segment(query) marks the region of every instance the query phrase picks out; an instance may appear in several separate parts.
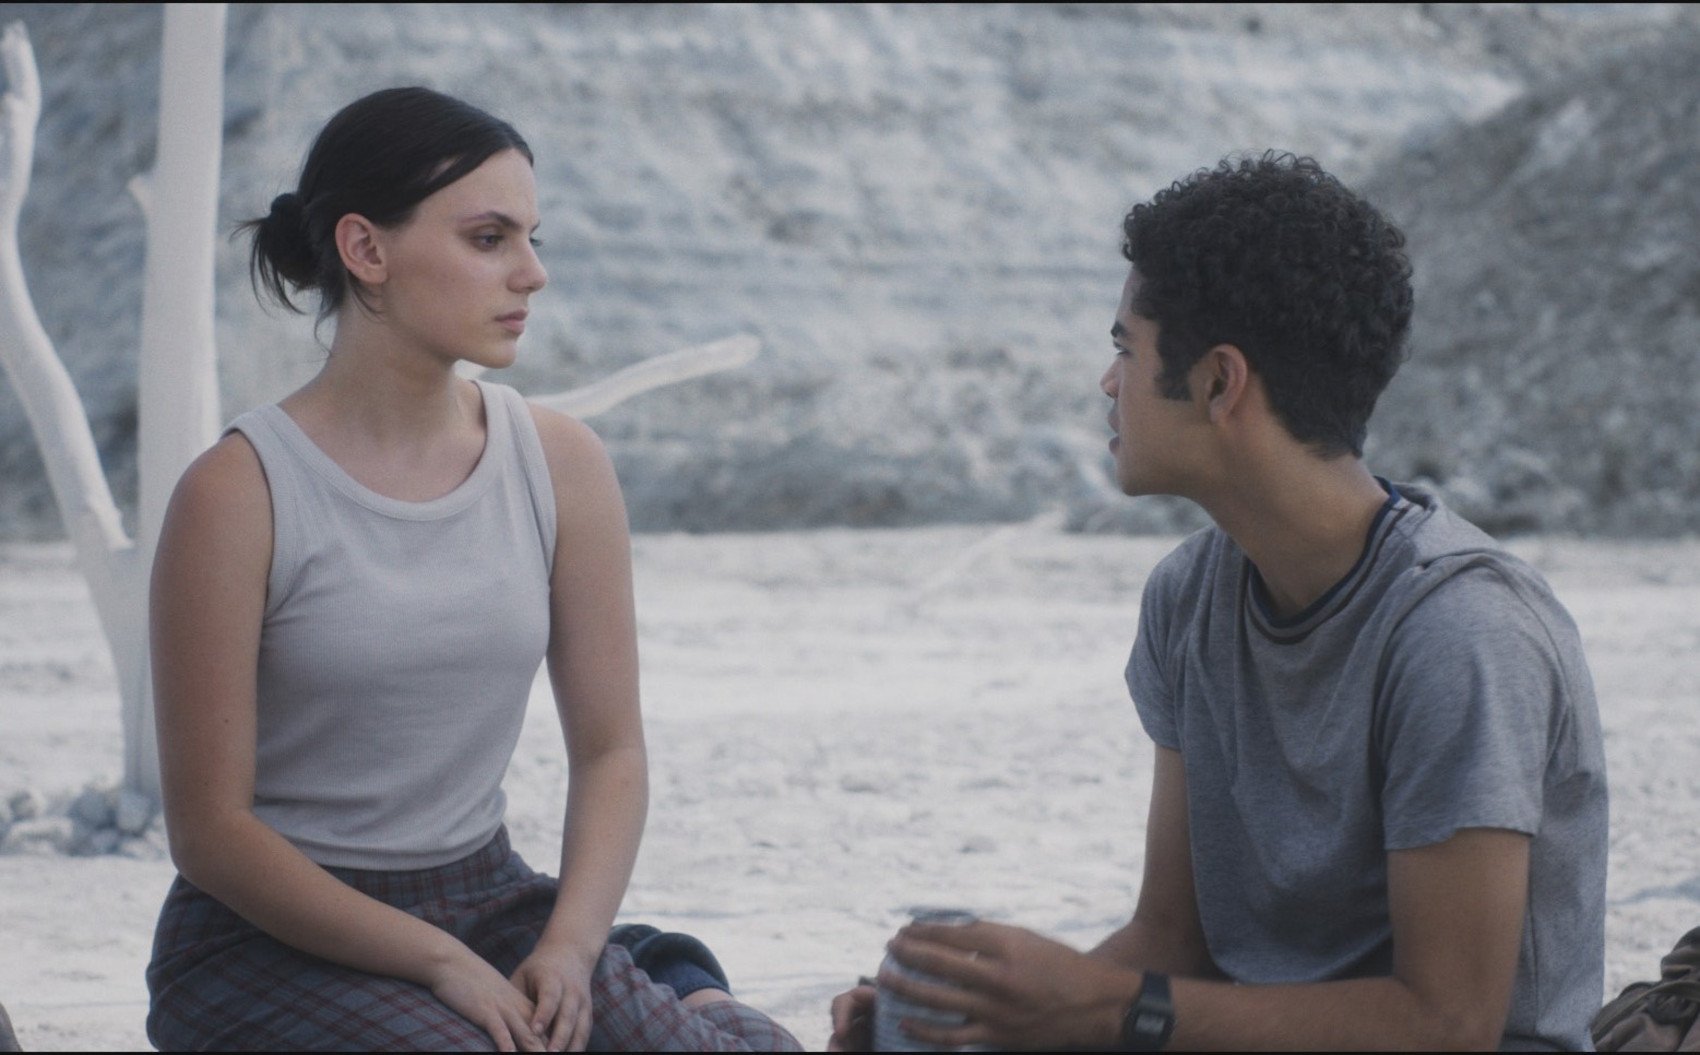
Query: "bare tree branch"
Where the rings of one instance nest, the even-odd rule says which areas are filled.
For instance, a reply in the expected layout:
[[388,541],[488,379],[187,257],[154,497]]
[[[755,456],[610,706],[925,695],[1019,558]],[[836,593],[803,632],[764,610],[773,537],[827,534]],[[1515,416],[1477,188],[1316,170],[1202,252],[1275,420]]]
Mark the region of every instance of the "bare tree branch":
[[1026,536],[1055,532],[1066,520],[1066,508],[1053,508],[1045,510],[1026,521],[999,526],[964,548],[920,582],[897,607],[904,612],[912,614],[933,597],[950,586],[991,557]]
[[0,187],[1,208],[9,221],[15,223],[27,190],[32,167],[35,130],[39,121],[41,90],[35,59],[23,23],[15,22],[8,25],[0,37],[0,64],[6,76],[6,93],[0,100],[0,120],[4,120],[5,138],[0,147],[5,153],[3,169],[5,181]]
[[22,23],[12,23],[0,35],[0,61],[6,76],[6,93],[0,100],[0,221],[0,365],[18,394],[37,440],[53,494],[91,590],[105,631],[123,634],[127,563],[134,556],[103,472],[83,404],[34,307],[26,282],[19,249],[19,218],[29,185],[42,92],[33,52]]
[[52,490],[94,601],[114,662],[121,697],[126,787],[158,800],[159,782],[147,649],[146,577],[166,500],[185,466],[216,438],[218,407],[213,341],[213,255],[221,142],[225,4],[167,4],[161,62],[159,182],[142,176],[130,185],[149,221],[139,373],[139,453],[141,494],[136,544],[126,537],[101,466],[84,406],[33,305],[19,253],[19,216],[27,193],[42,96],[34,56],[21,23],[0,33],[0,64],[6,76],[6,94],[0,98],[0,365],[18,392],[39,446]]
[[603,412],[642,392],[709,374],[743,366],[758,356],[761,349],[760,341],[752,335],[737,335],[701,345],[692,346],[642,361],[588,385],[553,395],[530,398],[539,405],[581,418],[587,418]]

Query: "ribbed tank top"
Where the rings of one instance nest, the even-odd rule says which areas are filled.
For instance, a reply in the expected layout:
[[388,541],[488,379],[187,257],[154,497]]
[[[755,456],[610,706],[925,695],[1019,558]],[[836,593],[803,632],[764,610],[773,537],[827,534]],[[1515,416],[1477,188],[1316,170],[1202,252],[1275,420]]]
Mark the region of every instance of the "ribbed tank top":
[[341,469],[275,404],[244,413],[228,427],[246,437],[258,454],[272,498],[274,541],[258,656],[255,813],[316,862],[330,866],[393,870],[434,867],[464,857],[490,839],[501,825],[506,801],[500,785],[518,739],[530,690],[546,651],[550,622],[549,589],[556,529],[554,493],[535,425],[521,396],[506,386],[476,382],[481,392],[487,425],[486,447],[471,475],[450,493],[426,502],[400,501],[372,492]]

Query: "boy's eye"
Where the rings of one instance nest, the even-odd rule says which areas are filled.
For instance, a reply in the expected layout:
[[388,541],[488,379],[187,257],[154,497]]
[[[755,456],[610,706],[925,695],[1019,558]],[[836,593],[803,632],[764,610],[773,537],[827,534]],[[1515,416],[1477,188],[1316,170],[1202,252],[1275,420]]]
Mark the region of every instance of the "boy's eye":
[[493,248],[499,244],[501,240],[501,235],[496,233],[485,233],[474,236],[474,241],[481,246],[487,248]]

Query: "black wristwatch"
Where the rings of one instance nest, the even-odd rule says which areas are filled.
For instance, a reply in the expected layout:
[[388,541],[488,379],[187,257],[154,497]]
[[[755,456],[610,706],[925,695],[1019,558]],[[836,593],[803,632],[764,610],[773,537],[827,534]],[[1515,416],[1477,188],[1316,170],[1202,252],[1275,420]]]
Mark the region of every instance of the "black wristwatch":
[[1122,1051],[1160,1051],[1169,1040],[1175,1026],[1175,1016],[1170,995],[1169,976],[1155,972],[1145,972],[1140,992],[1123,1019],[1120,1037]]

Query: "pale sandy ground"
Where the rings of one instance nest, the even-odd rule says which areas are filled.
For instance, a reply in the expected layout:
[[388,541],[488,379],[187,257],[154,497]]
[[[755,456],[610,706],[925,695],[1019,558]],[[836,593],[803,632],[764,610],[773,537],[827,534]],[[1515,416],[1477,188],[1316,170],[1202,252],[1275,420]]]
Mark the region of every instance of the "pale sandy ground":
[[[653,761],[653,809],[644,848],[623,915],[697,933],[717,949],[742,997],[772,1012],[812,1048],[824,1045],[829,996],[876,965],[902,907],[919,902],[965,906],[1087,945],[1127,918],[1138,886],[1151,753],[1119,680],[1146,572],[1174,540],[1083,538],[1037,531],[1015,534],[951,567],[987,528],[706,537],[652,536],[636,540],[647,718]],[[1547,573],[1581,625],[1600,692],[1613,785],[1606,990],[1655,973],[1657,957],[1700,916],[1700,730],[1693,709],[1700,671],[1700,543],[1630,544],[1527,539],[1515,547]],[[173,872],[165,860],[0,854],[0,994],[27,1048],[122,1049],[145,1047],[143,970],[156,909]],[[114,682],[84,589],[63,545],[0,547],[0,796],[28,786],[58,798],[119,772]],[[533,864],[554,871],[565,776],[552,705],[540,684],[508,781],[514,841]]]

